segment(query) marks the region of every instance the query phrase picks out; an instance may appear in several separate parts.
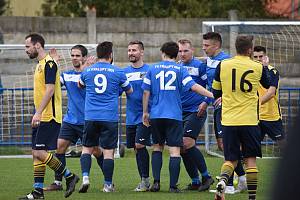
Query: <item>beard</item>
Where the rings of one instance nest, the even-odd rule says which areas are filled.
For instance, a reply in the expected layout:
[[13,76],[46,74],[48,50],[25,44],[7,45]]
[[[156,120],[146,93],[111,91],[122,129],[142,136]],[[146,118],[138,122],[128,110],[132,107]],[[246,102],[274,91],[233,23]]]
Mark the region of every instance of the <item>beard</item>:
[[31,53],[27,53],[30,59],[34,59],[38,57],[38,53],[35,49],[35,51]]
[[129,56],[129,60],[131,63],[135,63],[140,59],[134,56]]

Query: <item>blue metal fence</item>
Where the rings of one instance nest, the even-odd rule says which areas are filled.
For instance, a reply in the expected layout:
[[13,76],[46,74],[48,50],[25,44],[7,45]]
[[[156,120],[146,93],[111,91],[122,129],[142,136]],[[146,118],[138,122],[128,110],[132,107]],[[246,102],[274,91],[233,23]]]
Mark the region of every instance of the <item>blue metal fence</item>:
[[[14,89],[10,88],[0,88],[0,103],[1,101],[0,110],[0,145],[31,145],[31,118],[34,111],[32,88],[18,88]],[[300,102],[300,88],[289,88],[280,88],[279,93],[282,110],[283,121],[285,130],[287,130],[293,118],[299,110]],[[119,119],[120,122],[119,127],[119,137],[121,142],[125,144],[124,124],[124,120],[122,120],[125,106],[124,101],[120,98],[121,103],[119,109],[120,116]],[[63,113],[66,108],[66,99],[65,90],[63,90]],[[199,144],[203,144],[204,140],[200,139]]]

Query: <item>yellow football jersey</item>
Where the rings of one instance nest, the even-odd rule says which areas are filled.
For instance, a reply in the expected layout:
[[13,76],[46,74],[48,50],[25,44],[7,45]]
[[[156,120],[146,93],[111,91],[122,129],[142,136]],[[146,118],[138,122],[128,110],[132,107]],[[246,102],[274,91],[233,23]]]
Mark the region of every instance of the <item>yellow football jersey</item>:
[[50,122],[53,118],[56,122],[61,123],[62,121],[62,101],[61,94],[60,75],[60,71],[57,66],[57,65],[53,59],[48,55],[44,58],[45,59],[40,60],[36,67],[34,75],[34,101],[35,109],[36,109],[40,106],[41,102],[46,90],[46,67],[53,68],[57,68],[55,76],[51,78],[55,78],[55,90],[53,95],[46,107],[43,111],[41,121],[46,122]]
[[[215,79],[213,83],[213,90],[222,90],[222,117],[221,121],[222,125],[231,126],[235,126],[258,125],[258,98],[257,91],[259,87],[261,80],[264,81],[262,76],[266,77],[266,75],[263,71],[263,67],[260,63],[253,61],[247,56],[236,56],[232,58],[222,61],[216,70]],[[263,84],[268,86],[268,78]]]
[[[280,119],[281,119],[281,111],[279,103],[279,80],[278,81],[278,82],[275,96],[263,105],[260,104],[259,111],[259,120],[270,121],[276,121]],[[268,67],[270,71],[271,75],[271,77],[275,77],[275,78],[279,79],[279,74],[279,73],[274,67],[269,65]],[[258,90],[259,97],[262,97],[267,91],[268,90],[261,85],[260,86]]]

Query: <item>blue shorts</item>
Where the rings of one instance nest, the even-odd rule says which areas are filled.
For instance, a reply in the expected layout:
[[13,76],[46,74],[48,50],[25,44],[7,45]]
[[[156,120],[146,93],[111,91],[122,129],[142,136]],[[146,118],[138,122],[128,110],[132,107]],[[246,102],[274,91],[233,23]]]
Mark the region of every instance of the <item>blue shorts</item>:
[[59,136],[58,138],[70,141],[75,144],[78,140],[78,139],[82,140],[82,138],[84,127],[83,125],[76,125],[65,122],[63,122],[60,131]]
[[37,150],[56,150],[57,148],[57,141],[60,129],[61,124],[56,122],[55,120],[52,120],[48,122],[43,122],[41,121],[39,126],[35,128],[32,128],[32,149]]
[[150,128],[148,128],[141,123],[140,123],[136,125],[126,125],[126,140],[127,148],[133,148],[135,147],[135,143],[141,144],[147,146],[151,146],[150,136],[151,132],[150,133]]
[[222,113],[221,106],[217,107],[214,110],[213,117],[214,115],[214,126],[215,136],[218,140],[218,138],[222,138],[223,137],[222,135],[222,131],[221,116]]
[[[222,126],[223,132],[223,138],[224,154],[225,160],[231,161],[235,161],[240,159],[240,153],[242,152],[242,156],[245,158],[254,157],[262,157],[260,140],[261,136],[260,130],[258,125],[256,126]],[[240,152],[240,147],[242,147],[242,151],[241,150]]]
[[151,129],[153,144],[158,144],[162,145],[166,143],[168,146],[175,147],[182,147],[183,145],[183,125],[182,121],[171,119],[158,118],[156,119],[151,119],[150,121],[151,125]]
[[266,134],[274,141],[276,141],[281,140],[285,138],[284,130],[283,129],[282,120],[280,119],[276,121],[268,121],[260,120],[259,125],[259,126],[261,130],[261,140],[263,140]]
[[82,140],[83,146],[90,147],[99,146],[99,138],[100,140],[100,146],[104,149],[113,149],[117,148],[118,136],[118,122],[95,121],[89,121],[85,121],[83,138]]
[[197,140],[199,134],[204,124],[207,117],[207,113],[205,112],[202,116],[198,117],[197,114],[197,112],[184,112],[183,115],[183,128],[184,132],[183,136],[192,138],[195,140]]

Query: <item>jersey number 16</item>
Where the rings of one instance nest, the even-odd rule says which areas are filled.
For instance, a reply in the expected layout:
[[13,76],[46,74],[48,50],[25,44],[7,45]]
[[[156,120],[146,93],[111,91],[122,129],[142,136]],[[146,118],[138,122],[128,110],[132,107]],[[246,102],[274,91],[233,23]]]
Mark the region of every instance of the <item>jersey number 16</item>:
[[[248,80],[246,80],[246,76],[251,73],[255,73],[254,72],[253,70],[248,70],[244,72],[241,77],[240,84],[240,90],[243,92],[251,92],[253,87],[250,81]],[[232,92],[235,92],[236,90],[236,70],[234,67],[232,70]],[[246,89],[245,85],[249,86],[248,87],[248,89]]]

